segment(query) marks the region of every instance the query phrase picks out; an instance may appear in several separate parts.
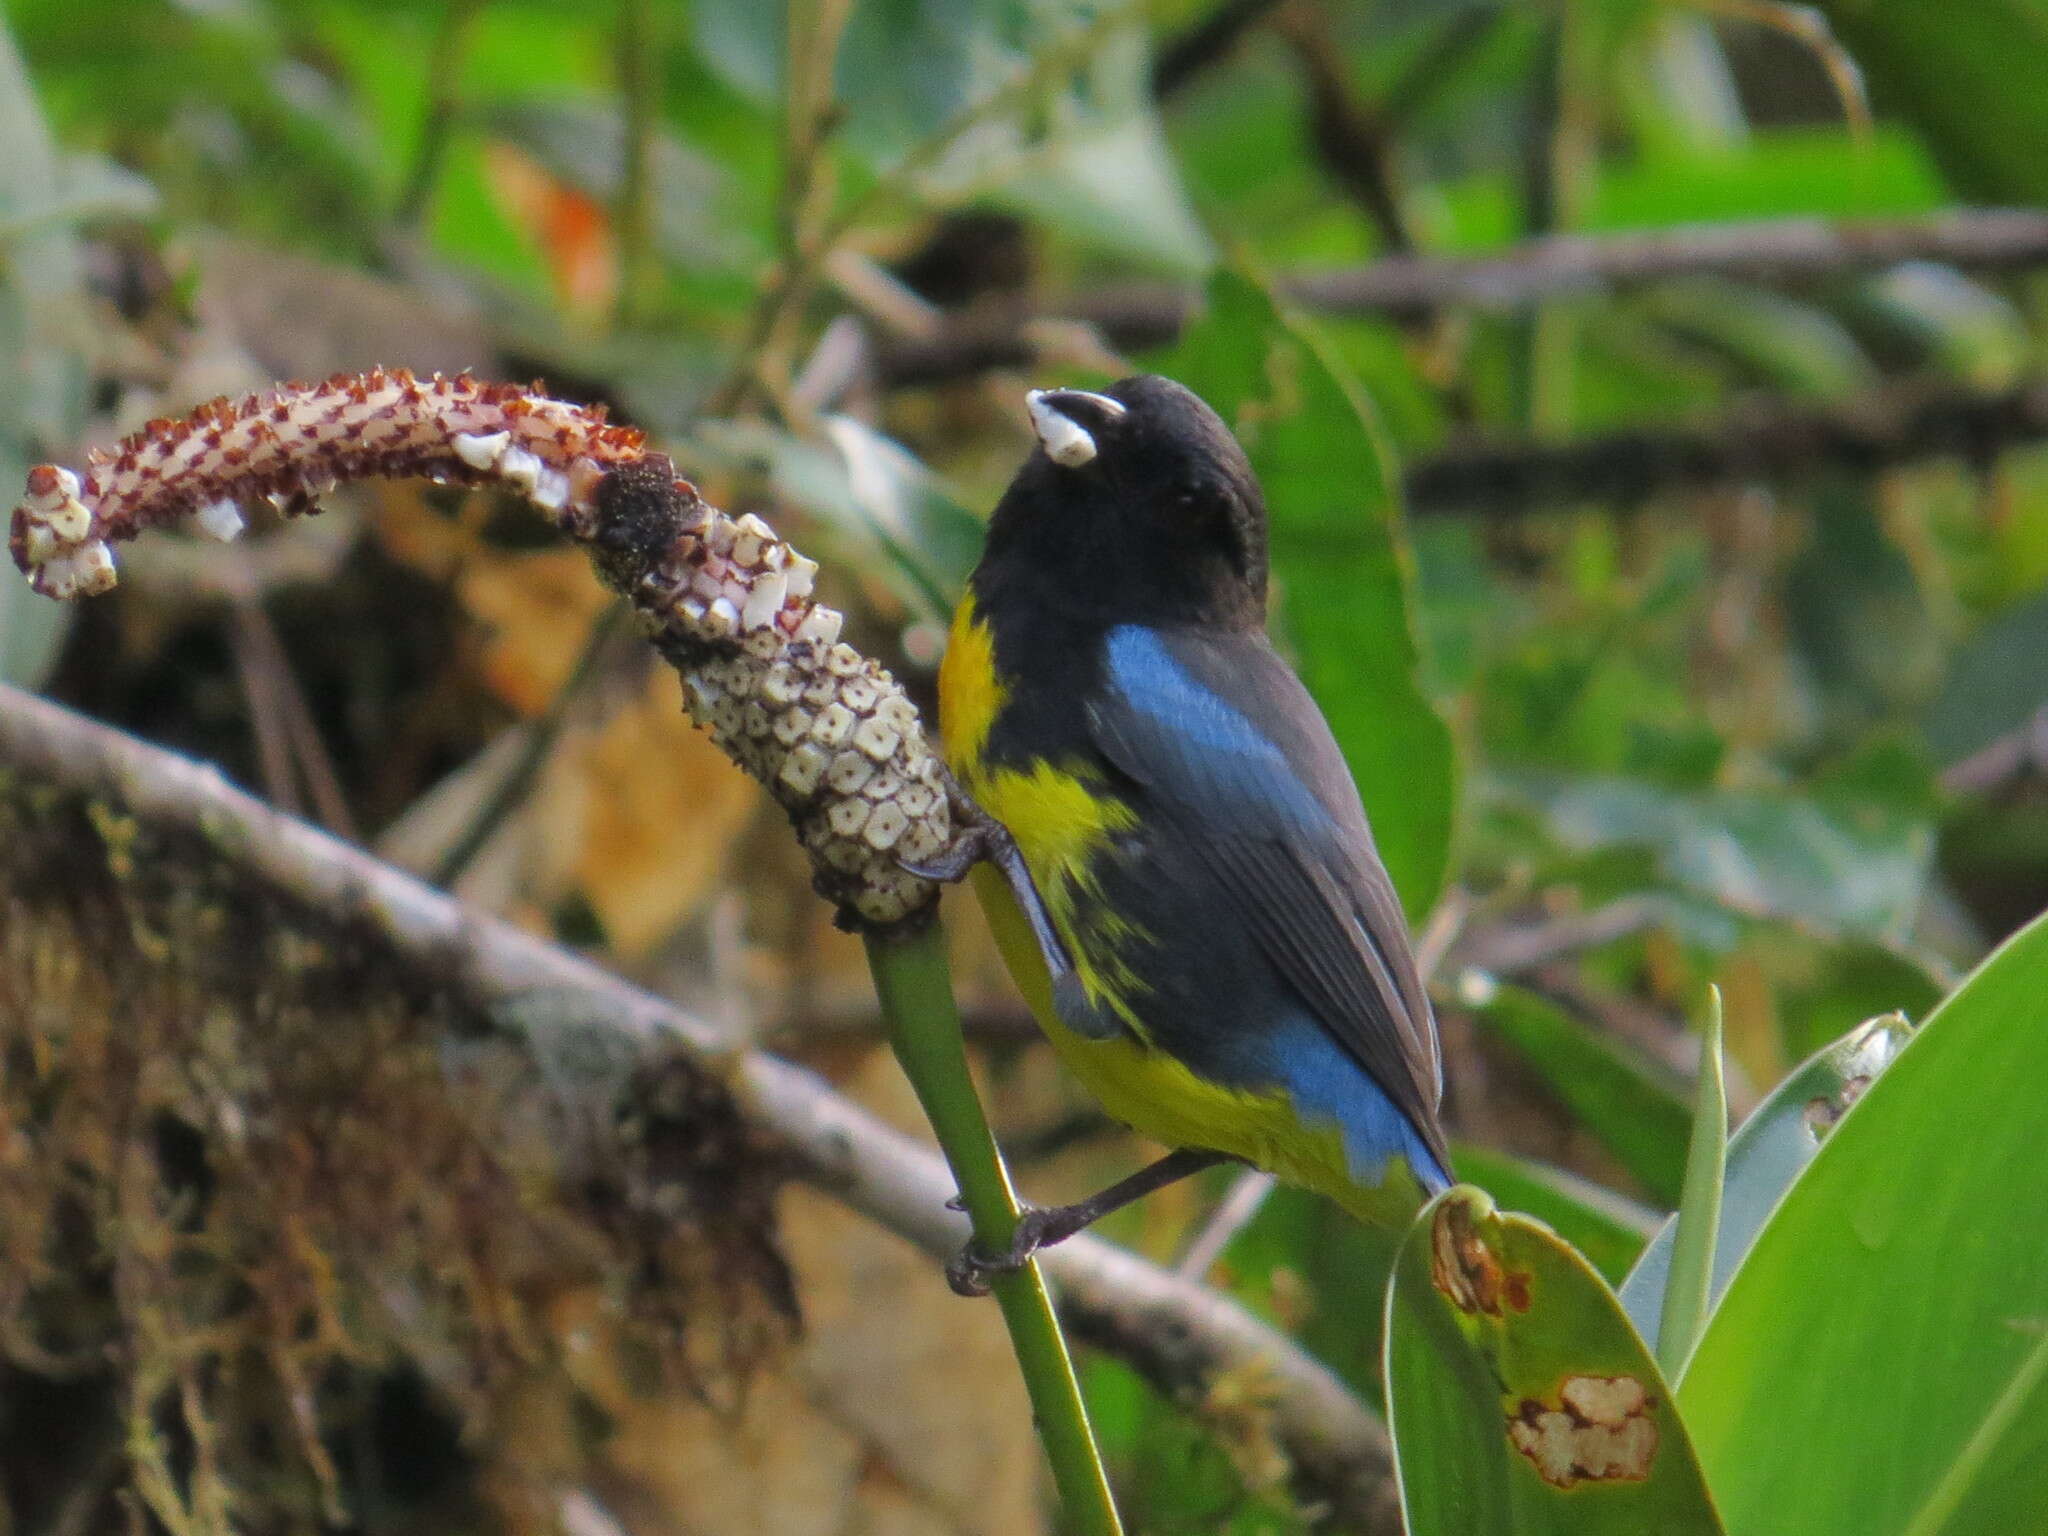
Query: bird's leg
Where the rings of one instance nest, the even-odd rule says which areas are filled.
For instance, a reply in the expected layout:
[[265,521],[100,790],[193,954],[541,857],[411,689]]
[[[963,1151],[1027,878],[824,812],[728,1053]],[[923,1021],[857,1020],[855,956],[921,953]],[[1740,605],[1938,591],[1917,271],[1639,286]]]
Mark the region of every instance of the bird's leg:
[[1202,1149],[1182,1149],[1169,1154],[1089,1198],[1069,1205],[1023,1210],[1008,1250],[991,1256],[970,1241],[947,1266],[947,1278],[954,1292],[964,1296],[981,1296],[989,1293],[991,1277],[1020,1270],[1038,1250],[1064,1240],[1106,1215],[1158,1189],[1220,1163],[1233,1160],[1229,1155]]
[[950,801],[959,830],[952,844],[935,859],[920,864],[901,860],[901,867],[913,875],[944,883],[957,883],[978,863],[986,859],[1001,872],[1028,921],[1055,986],[1073,973],[1073,965],[1012,834],[971,800],[949,772],[946,777]]

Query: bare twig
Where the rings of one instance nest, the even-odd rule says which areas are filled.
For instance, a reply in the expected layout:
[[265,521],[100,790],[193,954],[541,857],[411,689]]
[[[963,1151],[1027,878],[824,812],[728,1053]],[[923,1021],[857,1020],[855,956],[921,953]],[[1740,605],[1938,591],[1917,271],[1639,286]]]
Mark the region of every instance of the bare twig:
[[2042,707],[2024,723],[1943,770],[1938,778],[1942,788],[1953,795],[1987,794],[2031,775],[2048,781],[2048,705]]
[[[1397,256],[1354,267],[1292,274],[1279,284],[1286,295],[1309,308],[1331,313],[1412,317],[1450,306],[1509,311],[1554,298],[1586,296],[1684,276],[1712,275],[1761,284],[1803,286],[1912,261],[1928,261],[1991,274],[2048,265],[2048,212],[2028,209],[1952,210],[1923,219],[1874,222],[1794,219],[1688,226],[1628,234],[1550,235],[1492,255],[1472,257]],[[1111,287],[1033,309],[962,318],[928,340],[893,338],[879,347],[878,376],[886,386],[929,383],[1000,367],[1028,367],[1037,357],[1025,327],[1035,317],[1058,316],[1094,324],[1113,345],[1134,351],[1171,342],[1195,310],[1196,294],[1168,284]]]
[[[965,1219],[945,1206],[955,1186],[937,1156],[836,1094],[816,1075],[766,1054],[738,1049],[712,1026],[507,923],[472,911],[368,855],[274,810],[226,783],[218,773],[19,691],[0,687],[0,766],[49,782],[92,789],[140,820],[200,831],[219,853],[295,899],[364,925],[478,1012],[531,1011],[543,999],[549,1012],[625,1047],[680,1051],[731,1080],[758,1127],[779,1142],[801,1177],[935,1256],[951,1256],[966,1238]],[[1347,1527],[1392,1532],[1392,1525],[1370,1525],[1391,1470],[1382,1427],[1326,1368],[1237,1305],[1086,1235],[1047,1252],[1041,1260],[1057,1287],[1064,1317],[1077,1334],[1129,1363],[1172,1398],[1195,1405],[1223,1377],[1265,1382],[1273,1432],[1316,1491],[1355,1517]]]
[[1254,29],[1277,4],[1279,0],[1222,0],[1222,4],[1161,45],[1154,66],[1152,84],[1154,96],[1163,102],[1179,92],[1199,74],[1228,57],[1250,31]]
[[1193,1283],[1202,1283],[1230,1243],[1256,1215],[1277,1182],[1272,1174],[1258,1169],[1246,1169],[1240,1172],[1176,1262],[1174,1273]]
[[1589,911],[1536,920],[1470,927],[1449,945],[1443,961],[1444,971],[1453,977],[1471,968],[1501,976],[1516,975],[1655,927],[1667,915],[1665,904],[1654,897],[1639,895],[1621,898]]
[[1758,401],[1701,426],[1645,427],[1565,443],[1479,443],[1411,464],[1405,478],[1409,510],[1418,513],[1473,511],[1509,515],[1546,505],[1637,503],[1657,495],[1715,485],[1794,481],[1829,472],[1866,476],[1903,464],[1953,456],[1981,466],[2012,446],[2048,438],[2048,383],[2032,381],[1988,395],[1949,385],[1879,394],[1834,409],[1795,408],[1782,401]]
[[234,648],[271,798],[283,808],[298,814],[298,783],[302,777],[320,825],[341,838],[355,841],[356,831],[337,772],[275,626],[254,587],[235,593],[232,604]]
[[1415,243],[1400,202],[1392,137],[1381,115],[1357,97],[1351,85],[1349,65],[1331,33],[1328,19],[1319,7],[1297,3],[1284,8],[1276,25],[1294,53],[1308,98],[1310,136],[1323,168],[1368,219],[1388,249],[1402,253],[1413,251]]
[[1002,83],[954,114],[854,196],[847,199],[785,262],[775,284],[756,309],[752,330],[742,352],[742,366],[713,394],[710,411],[731,411],[744,396],[749,383],[762,383],[762,364],[812,295],[827,260],[867,215],[908,192],[975,129],[1029,103],[1052,82],[1086,62],[1109,33],[1141,12],[1144,0],[1115,0],[1054,40]]

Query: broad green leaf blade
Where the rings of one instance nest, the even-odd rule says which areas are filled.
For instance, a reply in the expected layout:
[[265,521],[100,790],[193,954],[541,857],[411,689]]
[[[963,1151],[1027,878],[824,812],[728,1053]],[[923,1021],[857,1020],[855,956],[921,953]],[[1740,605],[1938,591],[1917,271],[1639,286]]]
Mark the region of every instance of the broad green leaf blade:
[[1962,6],[1875,3],[1871,0],[1821,0],[1819,7],[1864,74],[1881,109],[1917,129],[1961,193],[1984,200],[2034,202],[2048,196],[2048,105],[2037,92],[2013,89],[2014,61],[2038,58],[2048,47],[2048,10],[2036,0],[1977,0]]
[[1843,397],[1876,384],[1878,372],[1848,329],[1816,304],[1719,278],[1695,278],[1664,283],[1637,297],[1629,311],[1726,363],[1742,385],[1771,388],[1787,395],[1825,399]]
[[1207,313],[1155,367],[1199,393],[1238,431],[1262,483],[1271,520],[1272,563],[1277,597],[1276,637],[1291,647],[1301,676],[1329,720],[1363,797],[1379,850],[1412,921],[1432,908],[1446,876],[1456,794],[1456,765],[1450,732],[1421,689],[1413,612],[1414,567],[1401,524],[1397,479],[1370,403],[1317,335],[1243,275],[1223,271],[1210,285]]
[[1538,809],[1561,845],[1579,852],[1638,846],[1652,851],[1665,878],[1747,916],[1793,918],[1825,932],[1895,941],[1909,932],[1922,900],[1933,852],[1932,830],[1923,818],[1873,800],[1722,790],[1678,792],[1637,780],[1608,776],[1560,778],[1525,775],[1499,786],[1505,800],[1522,800]]
[[2048,1086],[2048,918],[2005,943],[1935,1013],[1831,1133],[1763,1230],[1723,1297],[1681,1389],[1684,1410],[1733,1532],[1746,1536],[1795,1531],[1904,1532],[1931,1500],[1954,1502],[1938,1529],[1948,1536],[2032,1529],[2048,1506],[2048,1395],[2036,1358],[2048,1309],[2048,1267],[2041,1260],[2048,1215],[2048,1119],[2039,1110]]
[[[1827,1133],[1843,1112],[1897,1057],[1913,1031],[1903,1015],[1891,1014],[1871,1019],[1797,1068],[1747,1117],[1729,1141],[1720,1232],[1708,1307],[1715,1306],[1770,1214],[1819,1149]],[[1662,1299],[1670,1266],[1675,1223],[1667,1221],[1643,1252],[1620,1289],[1621,1302],[1650,1346],[1656,1349]]]
[[1706,1321],[1723,1201],[1727,1136],[1727,1100],[1723,1070],[1722,995],[1717,987],[1709,989],[1708,1015],[1702,1039],[1697,1091],[1684,1181],[1660,1321],[1658,1359],[1668,1380],[1679,1380]]
[[1622,1043],[1596,1031],[1544,997],[1517,986],[1488,986],[1466,999],[1481,1024],[1513,1047],[1587,1129],[1600,1139],[1660,1203],[1676,1205],[1682,1188],[1691,1114],[1677,1083]]
[[1984,625],[1953,657],[1941,687],[1933,696],[1923,724],[1930,744],[1940,761],[1948,763],[1962,760],[2023,725],[2048,699],[2048,684],[2038,662],[2048,651],[2048,592],[2043,592],[2004,611]]
[[1485,1189],[1501,1206],[1538,1218],[1577,1249],[1610,1284],[1618,1283],[1639,1258],[1658,1226],[1660,1213],[1564,1169],[1470,1143],[1453,1142],[1452,1167],[1459,1180]]
[[1722,1530],[1690,1443],[1662,1377],[1607,1286],[1575,1250],[1529,1218],[1498,1213],[1483,1194],[1461,1184],[1431,1203],[1410,1228],[1398,1256],[1387,1302],[1386,1371],[1388,1412],[1410,1536],[1714,1536]]

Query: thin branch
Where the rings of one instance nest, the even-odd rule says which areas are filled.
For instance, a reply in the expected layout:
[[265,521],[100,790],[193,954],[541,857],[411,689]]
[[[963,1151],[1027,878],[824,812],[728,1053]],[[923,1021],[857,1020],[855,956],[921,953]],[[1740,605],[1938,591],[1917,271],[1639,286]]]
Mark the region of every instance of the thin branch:
[[1968,756],[1943,769],[1938,780],[1944,791],[1957,795],[1983,795],[2033,777],[2048,779],[2048,704],[2044,706],[2029,719]]
[[1543,505],[1636,504],[1657,495],[1717,485],[1798,481],[1829,472],[1865,477],[1899,465],[1950,456],[1981,466],[2013,446],[2048,438],[2048,383],[2036,380],[1988,395],[1952,386],[1882,393],[1835,408],[1793,407],[1781,401],[1756,401],[1705,425],[1637,428],[1564,443],[1479,443],[1411,464],[1405,477],[1408,506],[1414,513],[1477,512],[1511,516]]
[[[157,748],[26,693],[0,686],[0,766],[47,782],[90,788],[138,819],[201,832],[221,856],[302,902],[362,924],[476,1010],[499,1014],[547,999],[551,1013],[624,1046],[682,1052],[732,1081],[756,1125],[779,1144],[799,1176],[937,1258],[952,1255],[969,1236],[965,1218],[945,1205],[956,1186],[938,1156],[835,1093],[817,1075],[767,1054],[739,1049],[715,1027],[506,922],[472,911],[369,855],[274,810],[227,783],[214,769]],[[1085,1234],[1041,1256],[1065,1320],[1076,1335],[1124,1360],[1175,1401],[1198,1406],[1222,1379],[1265,1383],[1273,1433],[1317,1494],[1332,1501],[1351,1528],[1392,1533],[1395,1525],[1374,1523],[1392,1469],[1383,1428],[1328,1369],[1229,1299],[1206,1291]]]
[[1243,40],[1275,7],[1279,0],[1224,0],[1212,11],[1160,46],[1154,65],[1152,84],[1155,99],[1166,101],[1190,84],[1199,74],[1228,58]]
[[[1510,312],[1550,299],[1595,295],[1679,277],[1710,275],[1759,284],[1805,286],[1918,260],[1991,274],[2048,266],[2048,212],[2029,209],[1950,210],[1924,219],[1871,222],[1805,218],[1688,226],[1621,234],[1547,236],[1495,254],[1474,257],[1394,256],[1360,266],[1294,273],[1279,284],[1286,296],[1310,309],[1336,314],[1410,318],[1451,306]],[[1029,367],[1039,355],[1027,329],[1034,318],[1058,317],[1092,324],[1119,349],[1140,350],[1169,343],[1178,335],[1199,302],[1196,292],[1168,284],[1114,286],[1034,308],[963,318],[928,339],[888,338],[878,347],[878,378],[887,387],[933,383],[997,368]]]
[[1230,1243],[1256,1215],[1277,1182],[1273,1175],[1262,1170],[1248,1168],[1238,1174],[1175,1264],[1174,1273],[1193,1283],[1202,1283]]
[[1449,945],[1442,964],[1446,974],[1455,977],[1470,968],[1502,976],[1514,976],[1655,927],[1668,916],[1666,904],[1653,896],[1635,895],[1618,899],[1591,910],[1535,920],[1512,921],[1469,928]]
[[1332,35],[1327,17],[1318,7],[1293,3],[1282,12],[1276,28],[1295,54],[1308,100],[1310,137],[1324,170],[1369,220],[1388,249],[1404,254],[1416,245],[1400,202],[1392,136],[1380,115],[1353,92],[1348,61]]

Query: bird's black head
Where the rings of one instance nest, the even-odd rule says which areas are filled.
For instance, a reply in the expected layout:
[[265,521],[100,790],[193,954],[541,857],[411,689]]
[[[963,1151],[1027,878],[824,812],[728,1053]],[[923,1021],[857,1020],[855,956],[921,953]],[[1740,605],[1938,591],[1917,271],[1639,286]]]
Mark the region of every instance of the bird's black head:
[[1221,419],[1195,394],[1171,380],[1146,374],[1125,379],[1101,394],[1063,389],[1031,392],[1029,407],[1039,443],[992,515],[978,592],[991,581],[1017,583],[1035,601],[1098,616],[1106,623],[1214,623],[1253,628],[1263,623],[1267,581],[1266,512],[1261,492],[1243,451]]

